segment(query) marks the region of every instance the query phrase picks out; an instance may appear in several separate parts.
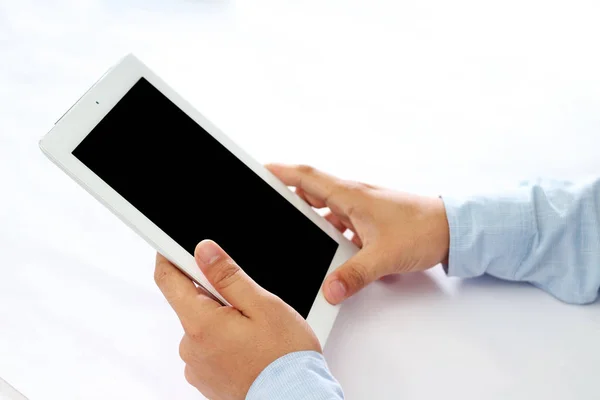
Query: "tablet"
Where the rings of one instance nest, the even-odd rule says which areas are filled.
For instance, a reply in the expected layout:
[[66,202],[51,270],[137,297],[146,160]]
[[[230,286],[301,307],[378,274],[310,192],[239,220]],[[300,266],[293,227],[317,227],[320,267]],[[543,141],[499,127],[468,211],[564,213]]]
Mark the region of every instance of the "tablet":
[[267,170],[236,145],[133,55],[128,55],[112,68],[72,106],[40,142],[40,147],[50,159],[188,276],[223,303],[228,304],[203,276],[193,257],[195,246],[203,239],[214,239],[262,287],[280,297],[305,318],[324,345],[339,309],[328,303],[320,290],[326,275],[354,254],[358,249],[329,223]]

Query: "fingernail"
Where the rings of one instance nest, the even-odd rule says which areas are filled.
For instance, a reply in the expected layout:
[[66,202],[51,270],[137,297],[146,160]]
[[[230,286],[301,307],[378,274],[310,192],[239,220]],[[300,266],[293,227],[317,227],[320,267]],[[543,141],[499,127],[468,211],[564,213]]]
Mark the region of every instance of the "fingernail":
[[337,279],[336,279],[329,284],[329,289],[331,300],[336,303],[340,302],[345,298],[347,290],[343,282]]
[[196,256],[199,260],[201,262],[205,264],[211,264],[215,262],[220,256],[220,250],[218,246],[213,241],[209,240],[204,240],[200,242],[196,248]]

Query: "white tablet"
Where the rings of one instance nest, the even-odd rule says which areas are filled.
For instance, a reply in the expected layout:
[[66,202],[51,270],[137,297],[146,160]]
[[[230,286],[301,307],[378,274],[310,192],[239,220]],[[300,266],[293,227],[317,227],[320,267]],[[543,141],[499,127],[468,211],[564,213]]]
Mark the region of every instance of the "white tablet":
[[195,247],[202,239],[211,239],[219,243],[258,284],[282,298],[307,320],[321,342],[325,343],[339,309],[329,304],[320,289],[326,275],[358,251],[353,244],[273,175],[236,145],[133,55],[129,55],[110,70],[62,117],[40,143],[40,147],[49,158],[187,275],[221,301],[227,303],[207,281],[197,266],[193,256]]

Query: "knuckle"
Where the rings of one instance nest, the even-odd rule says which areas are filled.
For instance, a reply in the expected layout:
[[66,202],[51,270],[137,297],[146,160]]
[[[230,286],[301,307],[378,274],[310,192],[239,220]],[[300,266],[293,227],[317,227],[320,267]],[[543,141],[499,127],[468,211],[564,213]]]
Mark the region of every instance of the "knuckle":
[[198,345],[202,345],[207,339],[208,335],[212,322],[202,318],[203,319],[198,319],[182,321],[183,328],[185,335],[180,346],[186,346],[190,349],[196,349]]
[[367,190],[368,188],[363,184],[358,182],[352,181],[343,181],[343,186],[351,193],[355,195],[360,195],[364,194]]
[[344,277],[348,286],[354,290],[358,290],[366,285],[368,281],[368,270],[363,264],[355,262],[349,266],[345,272]]
[[182,360],[187,363],[191,358],[191,353],[188,342],[185,336],[180,343],[179,348],[179,355]]
[[378,189],[377,186],[373,185],[363,182],[359,182],[359,183],[363,188],[371,190],[376,190]]
[[338,186],[338,188],[334,193],[332,197],[339,197],[338,202],[340,205],[341,211],[348,217],[356,219],[359,219],[365,216],[366,212],[364,197],[370,189],[360,183],[352,181],[341,181]]
[[315,168],[309,165],[303,164],[301,164],[296,166],[297,171],[303,174],[310,175],[308,174],[312,174],[315,172]]
[[241,269],[233,260],[229,259],[224,259],[217,264],[214,268],[213,279],[213,284],[217,290],[224,290],[232,285],[241,278]]
[[194,330],[190,330],[187,334],[188,334],[191,341],[197,344],[201,344],[201,343],[205,342],[207,336],[205,331],[201,329],[192,329]]
[[344,182],[336,180],[332,182],[331,188],[325,200],[336,203],[337,202],[344,202],[348,200],[348,195],[350,192],[348,188]]
[[168,279],[169,275],[168,271],[159,264],[158,264],[155,269],[154,276],[154,280],[155,282],[159,287],[164,285],[164,284]]
[[189,384],[193,386],[194,384],[194,380],[190,367],[186,365],[184,372],[184,376],[186,380],[188,383]]

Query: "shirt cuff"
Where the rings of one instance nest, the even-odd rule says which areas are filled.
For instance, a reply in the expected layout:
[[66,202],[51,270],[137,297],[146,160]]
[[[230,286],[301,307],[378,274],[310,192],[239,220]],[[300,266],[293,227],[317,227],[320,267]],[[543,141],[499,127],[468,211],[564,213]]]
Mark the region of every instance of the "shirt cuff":
[[448,264],[443,266],[449,276],[465,278],[480,276],[487,272],[494,272],[501,267],[503,278],[511,279],[528,250],[531,240],[533,226],[534,222],[532,218],[531,205],[517,196],[503,198],[499,196],[494,198],[476,197],[461,199],[442,197],[445,206],[449,227],[450,238]]
[[323,355],[313,351],[303,351],[288,354],[276,360],[264,369],[251,386],[245,400],[275,400],[279,399],[292,400],[343,400],[344,396],[340,385],[330,373]]

